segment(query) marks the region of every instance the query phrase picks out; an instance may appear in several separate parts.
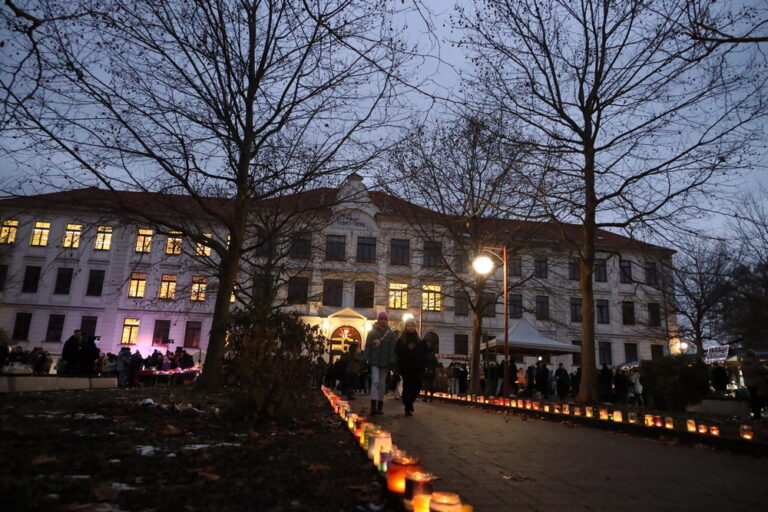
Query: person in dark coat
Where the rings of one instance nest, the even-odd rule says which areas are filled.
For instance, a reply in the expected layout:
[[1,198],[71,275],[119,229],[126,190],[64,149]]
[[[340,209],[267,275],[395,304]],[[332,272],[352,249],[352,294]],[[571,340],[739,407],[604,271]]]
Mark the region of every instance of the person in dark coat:
[[603,363],[598,378],[600,384],[601,400],[607,402],[611,401],[612,389],[612,384],[613,376],[611,371],[605,363]]
[[354,391],[357,380],[363,364],[363,358],[357,342],[352,342],[349,346],[348,352],[341,357],[345,360],[344,373],[344,377],[342,387],[342,392],[346,395],[348,400],[355,400]]
[[403,389],[402,400],[405,411],[405,416],[412,416],[414,411],[413,404],[419,393],[427,361],[428,348],[425,342],[419,337],[414,320],[410,319],[405,322],[404,330],[396,341],[395,350],[399,372],[403,381]]
[[555,371],[555,375],[557,391],[558,396],[561,400],[565,400],[568,394],[569,388],[569,376],[567,370],[564,368],[563,363],[559,363],[558,369]]
[[533,396],[535,390],[536,376],[536,372],[537,368],[533,365],[529,365],[526,371],[526,396],[531,397]]
[[437,373],[438,361],[437,357],[433,350],[429,349],[427,356],[424,378],[424,385],[425,393],[429,396],[429,400],[432,401],[434,392],[435,381]]
[[95,343],[95,336],[90,336],[83,341],[79,355],[79,362],[78,366],[81,375],[93,377],[95,373],[95,365],[99,355],[99,351]]
[[717,364],[712,368],[711,375],[711,379],[713,388],[717,391],[723,393],[727,391],[727,386],[730,380],[728,373],[725,367],[721,364]]
[[536,391],[540,392],[544,398],[547,398],[549,394],[549,375],[550,373],[546,366],[546,364],[541,360],[537,366],[535,375]]
[[80,352],[82,347],[83,339],[82,334],[80,330],[75,330],[72,335],[65,342],[62,349],[61,360],[63,364],[62,375],[76,375],[79,371]]

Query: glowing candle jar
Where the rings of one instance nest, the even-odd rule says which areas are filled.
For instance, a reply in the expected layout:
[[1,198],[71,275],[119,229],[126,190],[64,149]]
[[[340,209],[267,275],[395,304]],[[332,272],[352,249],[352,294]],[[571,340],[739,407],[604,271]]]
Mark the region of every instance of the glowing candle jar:
[[602,420],[608,420],[609,418],[608,410],[606,409],[600,409],[599,412],[599,419]]
[[440,492],[436,492],[431,495],[429,512],[461,512],[461,502],[459,497],[456,493]]
[[746,440],[752,440],[754,437],[754,432],[751,426],[749,425],[741,425],[740,428],[740,437]]
[[367,418],[363,416],[358,416],[355,420],[354,429],[353,433],[354,433],[355,438],[359,440],[362,434],[362,429],[364,424],[367,423]]
[[431,494],[422,494],[414,497],[413,504],[413,512],[429,512],[430,501],[431,499]]
[[363,449],[368,450],[368,442],[370,434],[375,430],[379,430],[378,426],[371,423],[364,424],[360,438],[360,445]]
[[382,452],[390,452],[392,447],[391,434],[386,431],[380,430],[371,434],[369,441],[369,458],[373,459],[373,464],[378,467],[380,466]]
[[616,410],[616,411],[613,412],[612,418],[614,422],[623,422],[623,415],[621,411]]
[[671,417],[665,417],[664,426],[668,429],[674,429],[674,419]]
[[567,404],[563,404],[563,414],[567,415],[570,414],[570,406]]
[[636,424],[638,420],[637,413],[635,412],[629,412],[628,415],[628,422],[632,424]]
[[714,436],[718,436],[720,435],[720,431],[719,427],[715,426],[710,426],[709,431],[710,435]]
[[533,402],[532,405],[532,409],[537,411],[540,410],[540,403],[538,402]]
[[561,405],[559,404],[554,404],[553,407],[553,412],[556,414],[561,414],[562,410]]
[[582,411],[581,407],[575,406],[573,409],[573,415],[576,416],[582,416]]
[[404,494],[405,490],[405,479],[408,472],[420,471],[420,458],[404,455],[400,455],[393,458],[389,464],[387,471],[387,487],[389,491],[399,494]]
[[645,416],[644,414],[644,425],[647,427],[653,427],[654,425],[654,419],[653,415],[646,414]]
[[545,412],[549,413],[551,408],[549,404],[545,404],[544,407],[544,412]]
[[379,459],[378,470],[383,473],[387,473],[388,468],[392,455],[392,451],[386,451],[382,450],[379,454]]
[[358,417],[358,415],[354,413],[350,413],[352,414],[349,414],[347,424],[350,431],[354,431],[355,427],[355,423]]
[[531,410],[533,406],[532,402],[530,401],[526,401],[525,403],[525,407],[527,410]]
[[664,422],[662,416],[658,415],[656,416],[654,416],[654,425],[659,428],[664,427]]
[[436,478],[435,475],[420,471],[411,471],[406,474],[404,499],[403,504],[407,510],[413,510],[416,496],[425,495],[432,495],[433,483]]
[[593,407],[589,406],[588,405],[585,409],[585,416],[589,418],[593,418],[594,416],[594,411]]
[[708,428],[707,425],[703,424],[699,424],[698,427],[698,433],[701,434],[705,434],[708,432]]
[[688,419],[686,422],[686,427],[688,432],[696,433],[697,429],[696,422],[692,419]]

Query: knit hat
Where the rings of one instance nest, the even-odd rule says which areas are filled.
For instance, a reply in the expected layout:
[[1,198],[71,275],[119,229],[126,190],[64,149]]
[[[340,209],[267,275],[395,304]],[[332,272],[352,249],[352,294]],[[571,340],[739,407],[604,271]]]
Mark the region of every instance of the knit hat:
[[389,320],[389,317],[387,312],[385,311],[383,311],[379,313],[377,317],[377,320]]

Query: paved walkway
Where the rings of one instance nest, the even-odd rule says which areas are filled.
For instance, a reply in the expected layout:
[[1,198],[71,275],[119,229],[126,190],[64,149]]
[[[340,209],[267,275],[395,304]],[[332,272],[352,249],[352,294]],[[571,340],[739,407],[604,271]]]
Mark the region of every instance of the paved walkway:
[[[616,512],[633,511],[768,511],[768,461],[709,449],[668,445],[662,442],[581,426],[568,426],[564,424],[440,402],[428,403],[418,400],[414,417],[404,417],[401,403],[387,396],[383,416],[377,417],[377,423],[392,432],[394,442],[408,452],[421,457],[423,468],[440,476],[436,489],[458,492],[479,512],[522,510],[554,512],[559,511],[609,510]],[[361,395],[354,403],[359,409],[367,403]]]

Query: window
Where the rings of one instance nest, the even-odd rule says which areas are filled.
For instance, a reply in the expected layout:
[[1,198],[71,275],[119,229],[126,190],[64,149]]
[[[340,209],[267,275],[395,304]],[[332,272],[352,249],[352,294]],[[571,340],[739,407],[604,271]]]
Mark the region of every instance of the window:
[[63,243],[63,247],[68,248],[78,248],[80,243],[82,227],[82,225],[78,224],[67,224],[66,229],[64,235]]
[[370,281],[356,281],[355,286],[354,307],[359,308],[373,308],[374,304],[374,282]]
[[548,276],[548,260],[545,258],[534,259],[534,277],[541,279],[546,279]]
[[37,266],[26,266],[21,291],[24,293],[36,293],[37,291],[41,273],[41,267]]
[[121,344],[135,344],[137,340],[140,323],[140,320],[135,318],[125,318],[123,325],[121,339]]
[[651,347],[651,356],[652,360],[661,359],[664,355],[664,349],[663,345],[657,344],[652,344]]
[[309,260],[311,255],[311,245],[312,237],[310,232],[301,232],[294,235],[291,240],[291,245],[289,251],[289,256],[294,259]]
[[97,228],[94,249],[100,251],[106,251],[110,250],[111,244],[113,227],[109,226],[98,226]]
[[135,247],[135,252],[142,253],[148,253],[151,251],[151,247],[153,232],[153,230],[141,228],[137,230],[137,235]]
[[6,285],[7,276],[8,270],[8,265],[2,264],[0,264],[0,291],[4,290]]
[[19,341],[24,341],[28,340],[30,326],[31,326],[32,313],[18,312],[16,316],[12,336],[12,340]]
[[58,268],[57,273],[54,291],[54,294],[65,295],[69,294],[70,292],[74,269],[70,268]]
[[622,320],[624,325],[635,325],[635,313],[634,302],[628,301],[622,301]]
[[[172,255],[177,255],[182,253],[182,239],[181,232],[177,231],[172,231],[167,235],[165,249],[165,254]],[[149,250],[143,251],[138,251],[138,241],[137,244],[137,252],[149,252]]]
[[340,307],[342,306],[343,294],[343,281],[335,279],[327,279],[323,281],[323,295],[322,302],[324,306]]
[[609,305],[609,301],[605,299],[596,299],[596,307],[597,323],[604,324],[610,324]]
[[595,282],[607,282],[607,268],[605,259],[596,259],[594,266],[594,278]]
[[638,349],[636,343],[624,343],[625,355],[625,362],[632,362],[639,361],[638,356]]
[[661,320],[660,303],[647,303],[648,317],[648,325],[650,326],[657,327],[661,326]]
[[441,286],[437,285],[424,285],[422,288],[422,307],[424,311],[441,311]]
[[509,317],[514,319],[518,319],[522,318],[523,314],[523,302],[521,294],[510,294],[508,303]]
[[496,294],[486,292],[481,295],[479,307],[481,317],[485,318],[496,317]]
[[86,294],[88,296],[101,296],[102,292],[105,275],[105,270],[96,270],[92,269],[89,273],[89,277],[87,285]]
[[196,242],[195,253],[198,256],[202,256],[207,257],[211,255],[211,250],[210,243],[207,241],[213,238],[211,233],[203,233],[204,242]]
[[612,366],[612,359],[611,342],[598,342],[598,348],[599,364],[602,365],[604,364],[608,366]]
[[145,273],[134,272],[131,275],[129,283],[128,297],[139,298],[144,297],[146,282],[147,274]]
[[81,321],[80,329],[83,336],[87,338],[95,335],[98,317],[94,316],[82,316]]
[[508,259],[508,271],[510,276],[517,277],[522,277],[522,258],[518,257]]
[[357,263],[374,263],[376,260],[376,239],[369,237],[358,237],[357,244]]
[[619,263],[620,271],[620,283],[632,283],[632,265],[631,261],[621,259]]
[[645,262],[645,283],[648,285],[658,285],[658,275],[657,266],[656,262]]
[[550,317],[549,312],[549,296],[535,296],[535,314],[537,320],[549,320]]
[[581,310],[582,302],[581,298],[572,297],[570,300],[570,321],[576,323],[582,322],[582,312]]
[[454,354],[463,355],[469,355],[469,336],[466,334],[454,334]]
[[574,259],[569,260],[568,265],[568,276],[569,280],[575,281],[579,281],[579,260],[574,258]]
[[185,329],[184,346],[186,348],[199,348],[200,344],[201,330],[201,321],[187,321]]
[[342,235],[328,235],[326,238],[326,261],[345,261],[345,253],[346,237]]
[[404,239],[392,239],[390,247],[390,264],[395,265],[410,265],[410,240]]
[[428,241],[424,241],[423,262],[423,266],[428,267],[435,267],[440,266],[441,262],[442,246],[441,242]]
[[51,224],[48,222],[35,222],[35,223],[30,243],[31,246],[47,246]]
[[46,333],[45,342],[61,342],[65,318],[65,315],[57,314],[50,314],[49,317]]
[[390,283],[389,288],[388,307],[391,309],[407,309],[408,305],[408,285],[403,283]]
[[288,283],[288,291],[287,304],[307,304],[308,300],[309,278],[305,277],[290,277]]
[[[572,356],[572,364],[575,366],[580,366],[581,364],[581,353],[573,353]],[[572,340],[571,343],[575,346],[581,346],[581,340]]]
[[175,296],[177,276],[173,274],[161,274],[161,281],[158,296],[158,298],[166,300],[173,300]]
[[460,292],[454,299],[454,314],[460,316],[468,316],[469,312],[468,299],[466,293]]
[[155,320],[152,341],[152,345],[167,345],[169,341],[170,328],[171,324],[170,320]]
[[14,244],[18,228],[19,222],[18,220],[8,219],[4,219],[0,228],[0,244]]
[[206,295],[207,282],[207,278],[203,276],[193,276],[192,279],[190,299],[192,301],[205,301]]

